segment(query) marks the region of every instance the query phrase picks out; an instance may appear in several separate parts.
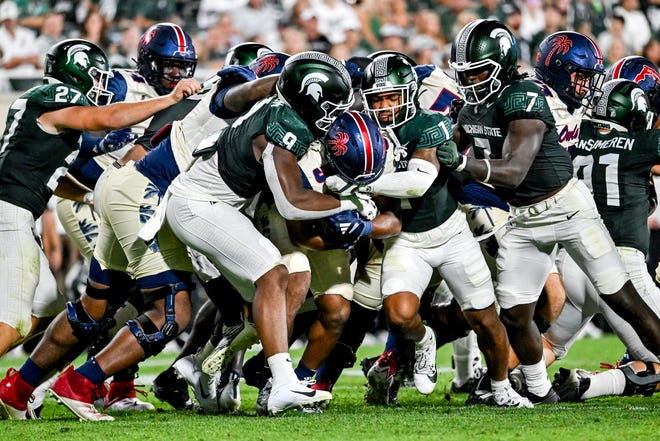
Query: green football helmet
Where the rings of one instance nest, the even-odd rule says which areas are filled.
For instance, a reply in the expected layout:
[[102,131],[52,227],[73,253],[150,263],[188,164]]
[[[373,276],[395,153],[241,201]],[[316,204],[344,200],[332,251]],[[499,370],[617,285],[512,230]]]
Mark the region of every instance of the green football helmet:
[[607,81],[602,88],[602,94],[599,98],[593,110],[592,123],[597,127],[634,132],[650,130],[653,124],[654,117],[648,97],[642,88],[632,81],[623,79]]
[[[511,31],[503,24],[497,20],[479,19],[471,22],[461,29],[453,41],[450,60],[450,66],[454,69],[459,89],[463,95],[466,102],[470,104],[480,104],[502,89],[503,85],[510,80],[517,71],[517,43]],[[488,75],[484,80],[473,84],[474,76],[487,71]]]
[[225,58],[224,66],[237,65],[246,66],[248,65],[258,58],[269,53],[274,52],[267,46],[259,43],[251,42],[244,42],[236,45],[230,48]]
[[[362,100],[372,119],[382,128],[389,127],[394,128],[403,124],[413,118],[417,111],[417,76],[413,66],[406,57],[399,54],[380,55],[364,69],[361,82],[361,88]],[[376,96],[382,94],[392,93],[393,92],[400,93],[401,97],[399,104],[390,107],[376,108],[372,105]],[[390,122],[383,122],[377,117],[385,112],[391,112]]]
[[286,61],[276,85],[276,90],[280,100],[294,109],[316,136],[323,136],[337,116],[350,108],[354,100],[350,76],[346,68],[341,62],[326,54],[319,52],[310,51],[297,54],[291,57]]
[[89,100],[92,104],[99,105],[109,104],[114,93],[107,90],[109,78],[113,76],[110,70],[108,59],[103,50],[91,42],[81,39],[69,39],[57,43],[50,48],[46,55],[43,79],[46,84],[64,83],[74,87],[81,91]]

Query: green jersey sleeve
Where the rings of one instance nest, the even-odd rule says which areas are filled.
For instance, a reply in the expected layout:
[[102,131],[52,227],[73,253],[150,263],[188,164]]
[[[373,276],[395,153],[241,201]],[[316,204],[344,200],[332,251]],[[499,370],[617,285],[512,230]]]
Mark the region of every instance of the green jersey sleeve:
[[554,128],[554,120],[550,108],[540,87],[535,82],[524,80],[521,80],[513,82],[503,90],[495,105],[499,113],[508,127],[509,122],[520,119],[535,119],[544,121],[549,128]]
[[52,84],[39,87],[30,91],[26,92],[28,102],[28,106],[39,107],[44,108],[44,111],[50,111],[72,106],[89,106],[90,103],[85,95],[77,89],[71,86],[64,84]]
[[311,131],[293,109],[284,105],[276,106],[275,111],[270,113],[265,135],[268,141],[293,153],[299,159],[305,154],[314,137]]
[[408,122],[402,126],[398,134],[399,141],[404,145],[409,144],[415,145],[415,149],[431,148],[436,147],[453,138],[453,131],[451,125],[451,120],[439,113],[426,110],[421,110]]

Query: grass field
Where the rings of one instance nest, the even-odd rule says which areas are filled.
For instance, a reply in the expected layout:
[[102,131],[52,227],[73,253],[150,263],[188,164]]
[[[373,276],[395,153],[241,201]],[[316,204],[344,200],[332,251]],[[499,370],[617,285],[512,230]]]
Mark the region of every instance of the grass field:
[[[629,439],[656,439],[660,425],[660,394],[650,397],[611,397],[594,399],[584,403],[543,406],[532,409],[506,409],[464,406],[466,394],[450,394],[450,346],[438,350],[439,379],[435,392],[425,398],[412,389],[403,389],[400,393],[401,408],[385,408],[368,406],[363,402],[364,379],[358,367],[348,370],[335,387],[333,403],[324,414],[306,414],[292,413],[276,418],[257,417],[254,412],[257,390],[241,383],[243,407],[237,416],[202,416],[189,411],[176,411],[149,394],[148,398],[157,408],[157,412],[137,413],[113,413],[117,421],[106,423],[80,422],[62,406],[58,406],[51,398],[47,400],[42,421],[1,421],[0,439],[9,441],[65,439],[69,441],[86,440],[261,440],[268,441],[309,440],[460,440],[603,441]],[[614,362],[623,352],[623,345],[610,334],[600,339],[586,339],[578,341],[567,359],[550,368],[551,376],[561,365],[568,368],[579,367],[596,371],[601,361]],[[149,384],[154,376],[170,364],[174,355],[162,355],[143,364],[137,382]],[[19,367],[23,359],[0,359],[3,374],[8,367]],[[360,349],[357,360],[377,353],[383,348],[372,346]],[[300,351],[293,351],[294,357],[300,355]]]

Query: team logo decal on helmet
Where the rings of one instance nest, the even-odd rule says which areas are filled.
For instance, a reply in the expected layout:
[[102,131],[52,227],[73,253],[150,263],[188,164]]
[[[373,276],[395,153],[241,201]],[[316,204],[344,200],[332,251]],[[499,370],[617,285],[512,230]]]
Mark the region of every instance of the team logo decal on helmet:
[[[551,40],[551,48],[544,60],[545,66],[550,66],[551,60],[555,54],[566,55],[573,45],[573,41],[565,35],[561,35]],[[540,51],[538,55],[540,58]]]
[[305,95],[311,96],[316,102],[319,102],[323,96],[323,91],[322,87],[320,83],[326,83],[329,81],[329,77],[325,74],[318,72],[314,72],[302,78],[300,91],[299,89],[298,93],[305,91]]
[[290,57],[287,54],[274,52],[259,57],[249,64],[250,69],[253,71],[258,78],[268,75],[276,74],[280,73],[286,60]]
[[332,138],[327,140],[327,145],[330,149],[331,155],[335,156],[345,155],[348,150],[347,142],[349,141],[349,135],[344,132],[337,132]]
[[67,50],[67,62],[72,62],[81,69],[87,69],[90,64],[89,58],[86,52],[89,48],[88,46],[80,44],[81,45],[75,45],[71,47]]
[[644,66],[641,70],[633,79],[634,83],[639,83],[643,81],[649,77],[657,82],[660,82],[660,73],[648,66]]
[[491,38],[498,40],[500,48],[500,56],[503,57],[513,48],[513,43],[511,39],[510,35],[506,30],[502,29],[494,29],[490,34]]

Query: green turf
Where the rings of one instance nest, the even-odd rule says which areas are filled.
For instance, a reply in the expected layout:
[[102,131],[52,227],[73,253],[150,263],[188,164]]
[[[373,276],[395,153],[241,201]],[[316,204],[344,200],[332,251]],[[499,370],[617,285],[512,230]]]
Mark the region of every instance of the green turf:
[[[583,403],[510,410],[496,408],[464,406],[466,394],[452,394],[448,392],[452,376],[448,372],[451,347],[442,347],[438,353],[438,363],[443,372],[439,377],[436,391],[428,397],[421,396],[414,389],[403,389],[400,394],[401,408],[384,408],[365,405],[362,398],[364,379],[354,370],[341,378],[334,391],[334,401],[324,414],[289,414],[277,418],[255,417],[256,389],[241,384],[243,406],[238,416],[205,416],[186,411],[176,411],[157,400],[150,394],[148,399],[157,406],[157,412],[139,413],[113,413],[117,421],[108,423],[79,422],[64,408],[47,399],[43,421],[2,421],[0,440],[23,441],[47,441],[51,439],[82,440],[264,440],[268,441],[309,440],[486,440],[619,441],[623,439],[653,439],[657,436],[660,419],[660,394],[650,397],[617,397],[593,399]],[[551,376],[560,366],[598,369],[600,361],[614,362],[623,353],[623,347],[614,336],[609,335],[600,339],[587,339],[578,341],[566,360],[551,367]],[[172,355],[161,355],[140,369],[145,378],[156,374],[171,362]],[[18,367],[22,359],[0,359],[2,371],[11,366]],[[359,350],[358,359],[379,352],[379,347],[369,347]]]

